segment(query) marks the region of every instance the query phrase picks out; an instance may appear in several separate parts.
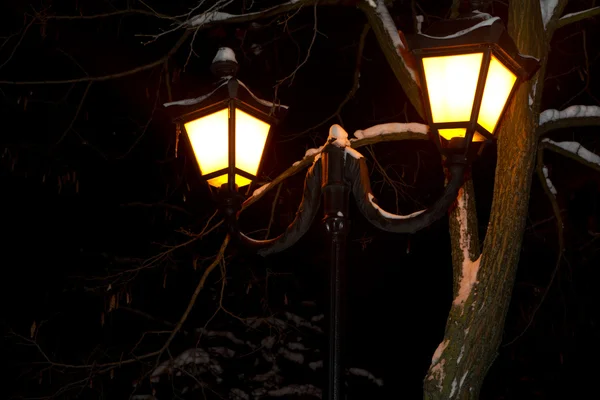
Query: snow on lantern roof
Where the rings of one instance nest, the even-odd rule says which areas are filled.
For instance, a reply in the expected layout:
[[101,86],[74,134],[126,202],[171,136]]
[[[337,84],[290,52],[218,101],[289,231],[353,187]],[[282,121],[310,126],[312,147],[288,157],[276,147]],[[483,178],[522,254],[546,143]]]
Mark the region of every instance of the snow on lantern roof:
[[445,20],[433,23],[428,29],[426,34],[420,32],[407,37],[411,49],[417,56],[433,52],[441,52],[456,53],[483,47],[491,47],[496,55],[501,57],[504,62],[509,64],[508,66],[524,80],[528,79],[539,69],[539,62],[533,57],[521,55],[518,50],[516,45],[506,30],[503,23],[499,17],[492,17],[481,20],[481,15],[476,14],[477,19],[472,15],[450,20]]
[[215,57],[212,62],[215,63],[215,62],[219,62],[228,61],[237,63],[236,57],[234,52],[231,48],[225,47],[220,47]]

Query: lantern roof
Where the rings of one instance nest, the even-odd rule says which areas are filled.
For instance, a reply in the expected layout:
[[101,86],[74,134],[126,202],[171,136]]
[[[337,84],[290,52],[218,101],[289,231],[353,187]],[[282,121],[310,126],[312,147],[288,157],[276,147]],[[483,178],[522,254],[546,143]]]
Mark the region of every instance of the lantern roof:
[[520,54],[516,45],[508,33],[499,17],[493,17],[483,13],[475,13],[459,18],[435,22],[429,27],[427,35],[421,32],[406,37],[412,50],[417,56],[432,53],[443,53],[454,54],[484,47],[491,47],[495,55],[499,58],[522,80],[529,80],[539,68],[539,60],[534,57]]
[[178,122],[184,122],[196,118],[209,111],[218,108],[226,108],[228,100],[234,100],[237,106],[255,115],[266,122],[271,124],[275,124],[284,117],[287,112],[288,106],[272,102],[262,99],[255,94],[241,81],[233,76],[229,76],[221,80],[213,91],[198,97],[165,103],[163,107],[168,107],[177,106],[178,115],[174,120]]

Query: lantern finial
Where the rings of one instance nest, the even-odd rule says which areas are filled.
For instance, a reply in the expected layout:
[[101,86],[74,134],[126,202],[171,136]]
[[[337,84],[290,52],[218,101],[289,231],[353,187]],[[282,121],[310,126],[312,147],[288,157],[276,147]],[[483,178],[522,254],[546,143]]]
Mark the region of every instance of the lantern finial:
[[235,76],[237,72],[239,67],[236,59],[234,51],[230,48],[226,47],[220,47],[214,59],[210,68],[212,73],[219,78],[222,78],[230,76]]

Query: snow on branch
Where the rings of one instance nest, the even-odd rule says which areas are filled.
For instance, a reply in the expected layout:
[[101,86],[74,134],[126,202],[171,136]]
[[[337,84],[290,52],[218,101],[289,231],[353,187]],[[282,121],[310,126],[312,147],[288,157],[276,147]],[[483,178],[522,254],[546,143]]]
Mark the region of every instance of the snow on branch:
[[168,360],[160,364],[152,373],[149,379],[154,382],[158,381],[160,375],[167,373],[171,373],[174,369],[178,369],[188,364],[205,365],[209,363],[211,359],[208,353],[202,349],[198,348],[192,348],[183,352],[172,360]]
[[366,370],[358,368],[350,368],[347,373],[354,375],[364,377],[368,379],[373,382],[379,386],[383,386],[383,380],[379,378],[376,378],[373,374]]
[[557,195],[557,191],[555,187],[549,177],[549,175],[548,168],[544,165],[542,168],[543,174],[545,178],[546,182],[546,184],[551,194],[555,196]]
[[218,11],[212,11],[204,13],[191,18],[187,22],[188,26],[197,27],[204,25],[208,23],[222,21],[235,17],[239,17],[239,15],[235,15]]
[[[218,23],[232,23],[248,22],[260,19],[264,19],[303,7],[304,6],[313,5],[319,1],[317,0],[291,0],[284,3],[259,11],[241,14],[231,14],[215,10],[210,10],[194,16],[188,19],[185,24],[190,27],[195,28],[204,27]],[[326,3],[325,1],[321,1],[320,4]]]
[[422,105],[420,91],[420,82],[416,73],[416,62],[404,40],[402,32],[399,32],[385,4],[385,0],[374,0],[377,7],[372,7],[373,2],[359,1],[358,6],[364,13],[373,31],[381,49],[397,79],[401,85],[407,97],[418,112],[423,115]]
[[500,20],[500,17],[495,17],[491,18],[488,18],[468,28],[447,36],[433,36],[422,34],[421,35],[432,38],[439,39],[449,39],[459,37],[464,35],[479,28],[486,26],[492,25],[496,21]]
[[418,211],[412,213],[407,215],[400,215],[391,213],[383,209],[376,203],[375,198],[370,192],[368,195],[369,200],[372,205],[384,218],[401,220],[413,218],[421,214],[426,211],[425,209]]
[[[395,124],[388,124],[378,125],[358,132],[362,132],[361,138],[351,139],[350,146],[345,147],[346,153],[356,158],[363,157],[356,149],[368,145],[381,142],[404,140],[428,140],[428,135],[426,134],[428,127],[425,125],[414,123],[404,124],[399,123]],[[242,210],[244,210],[264,196],[270,190],[289,177],[301,171],[305,168],[311,165],[319,158],[324,146],[318,148],[308,149],[302,159],[293,163],[294,164],[278,176],[271,182],[260,187],[255,191],[253,195],[244,202]],[[328,141],[332,139],[339,140],[331,135],[344,135],[337,127],[334,131],[330,130],[330,135]]]
[[560,153],[597,170],[600,170],[600,156],[587,149],[578,142],[570,141],[555,142],[549,139],[542,139],[542,145],[546,148]]
[[570,127],[595,126],[600,124],[600,106],[573,105],[563,110],[549,109],[540,113],[539,122],[538,135],[543,135],[553,130]]
[[539,121],[539,125],[542,125],[552,121],[556,121],[562,119],[572,118],[595,117],[600,117],[600,107],[596,106],[574,105],[560,111],[555,109],[549,109],[544,111],[540,114]]
[[[181,100],[165,103],[162,105],[165,107],[175,106],[177,105],[188,106],[198,104],[209,98],[217,91],[222,87],[228,83],[231,78],[231,76],[223,81],[220,85],[211,92],[207,94],[194,98]],[[242,87],[258,102],[263,105],[267,107],[280,107],[286,109],[290,108],[287,105],[275,104],[266,100],[262,99],[257,96],[240,80],[236,79],[241,87]]]
[[586,19],[595,17],[600,15],[600,5],[589,9],[573,13],[570,13],[563,16],[558,20],[558,27],[562,27],[567,25],[573,23]]
[[272,397],[285,397],[291,395],[297,396],[302,395],[313,396],[318,398],[322,398],[322,394],[321,389],[309,384],[301,385],[297,384],[295,385],[290,385],[283,387],[279,389],[273,390],[268,391],[267,394]]
[[407,47],[401,38],[398,30],[385,4],[385,0],[376,0],[375,14],[380,20],[382,25],[395,49],[397,54],[403,62],[413,81],[418,82],[417,76],[413,68],[408,64],[404,58],[404,54],[408,51]]
[[429,129],[427,125],[422,124],[418,123],[387,123],[373,126],[364,130],[359,130],[355,131],[354,135],[356,139],[360,139],[369,138],[382,135],[387,135],[392,134],[398,132],[409,132],[418,133],[423,135],[427,135]]

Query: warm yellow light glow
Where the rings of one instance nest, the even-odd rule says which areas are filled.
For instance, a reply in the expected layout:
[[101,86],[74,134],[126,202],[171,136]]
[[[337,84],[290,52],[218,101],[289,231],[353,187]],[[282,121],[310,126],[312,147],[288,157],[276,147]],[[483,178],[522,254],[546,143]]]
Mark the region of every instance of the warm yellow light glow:
[[250,115],[236,108],[236,167],[244,171],[253,175],[257,174],[270,127],[270,125],[261,120]]
[[[206,175],[228,167],[228,108],[219,111],[200,118],[185,124],[185,129],[187,133],[202,174]],[[225,175],[223,184],[227,182],[227,176]],[[214,186],[218,185],[210,183]]]
[[496,57],[492,56],[491,59],[483,94],[481,106],[477,122],[484,128],[491,133],[493,133],[512,89],[516,81],[516,75],[503,65]]
[[[228,154],[228,108],[218,111],[185,124],[185,128],[190,140],[194,153],[202,174],[206,175],[216,171],[228,168],[229,163]],[[269,131],[270,125],[236,108],[236,167],[253,175],[257,174],[263,151]],[[210,185],[219,187],[229,181],[226,173],[207,181]],[[237,174],[234,182],[240,187],[248,185],[251,181]]]
[[[209,184],[216,187],[220,187],[228,182],[228,176],[226,172],[225,174],[209,180],[208,181]],[[246,186],[247,185],[251,183],[251,181],[250,180],[246,178],[236,174],[235,177],[235,182],[238,187]]]
[[[456,137],[465,137],[466,132],[466,128],[453,128],[451,129],[439,129],[438,132],[444,139],[449,140]],[[484,136],[483,136],[476,131],[473,137],[473,142],[481,142],[486,140]]]
[[438,57],[431,57],[423,58],[423,65],[431,109],[433,123],[456,122],[470,121],[481,64],[483,57],[483,53],[468,54]]

